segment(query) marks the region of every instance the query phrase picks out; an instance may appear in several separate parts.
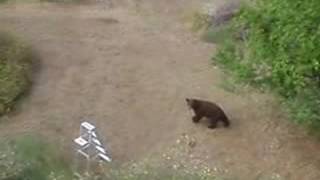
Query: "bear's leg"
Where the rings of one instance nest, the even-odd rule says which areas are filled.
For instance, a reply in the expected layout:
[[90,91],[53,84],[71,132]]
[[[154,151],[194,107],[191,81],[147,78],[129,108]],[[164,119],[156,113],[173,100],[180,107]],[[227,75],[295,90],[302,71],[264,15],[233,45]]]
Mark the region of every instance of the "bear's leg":
[[198,115],[195,115],[192,119],[194,123],[198,123],[202,117]]
[[229,127],[230,125],[230,123],[228,119],[226,118],[224,119],[222,119],[223,124],[224,122],[224,127]]
[[210,129],[215,129],[217,126],[217,121],[213,119],[210,119],[210,125],[207,127]]

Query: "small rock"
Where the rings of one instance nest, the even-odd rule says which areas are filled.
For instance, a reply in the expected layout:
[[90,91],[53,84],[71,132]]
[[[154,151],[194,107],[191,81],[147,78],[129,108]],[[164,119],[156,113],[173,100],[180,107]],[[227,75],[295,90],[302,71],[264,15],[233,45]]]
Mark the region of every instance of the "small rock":
[[173,165],[173,169],[177,170],[179,166],[175,164]]
[[196,145],[196,141],[194,140],[192,140],[188,142],[189,147],[194,148]]

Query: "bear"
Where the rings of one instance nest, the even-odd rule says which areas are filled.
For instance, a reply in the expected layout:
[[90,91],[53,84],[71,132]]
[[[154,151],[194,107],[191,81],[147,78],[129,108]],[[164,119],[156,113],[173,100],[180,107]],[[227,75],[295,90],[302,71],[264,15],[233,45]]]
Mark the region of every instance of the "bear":
[[209,120],[209,124],[208,128],[213,129],[215,129],[217,126],[218,121],[224,122],[223,123],[225,128],[230,126],[230,122],[228,118],[224,112],[217,104],[207,101],[196,99],[185,98],[187,99],[186,100],[188,107],[194,111],[195,116],[192,117],[192,119],[194,123],[198,123],[203,117],[205,117]]

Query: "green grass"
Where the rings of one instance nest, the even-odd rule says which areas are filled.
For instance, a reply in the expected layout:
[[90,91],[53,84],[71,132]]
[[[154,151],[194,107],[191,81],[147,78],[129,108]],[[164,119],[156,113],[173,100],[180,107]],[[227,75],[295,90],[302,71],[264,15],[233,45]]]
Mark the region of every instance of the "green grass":
[[36,58],[29,46],[11,34],[4,32],[0,32],[0,115],[10,111],[18,98],[25,92],[27,91],[31,83],[32,64]]
[[137,174],[129,174],[125,173],[121,174],[115,174],[105,177],[105,180],[223,180],[223,179],[212,176],[205,176],[193,174],[184,174],[179,172],[175,172],[171,170],[171,172],[165,171],[162,172],[157,169],[153,171],[148,171],[147,173]]
[[231,25],[226,24],[228,25],[219,26],[214,28],[212,27],[207,30],[202,36],[202,40],[207,41],[205,42],[220,44],[224,43],[224,41],[230,39],[231,35],[233,37],[234,35],[232,29],[233,28],[229,26]]
[[206,14],[201,12],[202,11],[194,7],[194,9],[184,12],[182,16],[182,21],[187,24],[190,29],[194,32],[201,32],[205,31],[209,28],[211,23],[211,19],[209,15]]
[[33,135],[26,135],[7,140],[0,140],[1,145],[0,148],[0,179],[3,180],[74,180],[78,179],[85,180],[93,180],[97,179],[102,180],[225,180],[225,179],[217,177],[206,172],[199,171],[192,171],[184,169],[175,169],[166,167],[166,165],[148,162],[137,165],[128,166],[121,168],[115,167],[111,164],[107,164],[100,172],[95,166],[91,166],[92,170],[89,175],[83,174],[81,178],[77,178],[73,174],[70,161],[62,154],[57,150],[60,149],[45,141],[44,137]]
[[56,179],[63,180],[72,180],[72,174],[66,159],[63,158],[62,155],[55,151],[58,148],[53,146],[37,136],[27,135],[28,136],[21,137],[6,141],[2,140],[2,145],[0,148],[0,154],[2,158],[0,158],[0,179],[13,180],[52,180]]
[[[313,1],[309,2],[284,0],[263,0],[258,2],[253,6],[244,6],[240,12],[230,25],[231,28],[211,29],[204,38],[210,42],[219,43],[218,51],[213,58],[213,62],[221,66],[227,73],[232,75],[238,82],[248,83],[257,88],[275,92],[281,96],[283,104],[288,111],[293,121],[306,127],[316,134],[320,136],[320,77],[320,55],[319,50],[320,32],[316,25],[320,16],[320,1]],[[241,34],[243,29],[246,29],[246,36],[241,39],[233,35]]]
[[226,180],[223,178],[208,174],[209,173],[204,173],[199,170],[198,171],[198,172],[194,170],[192,171],[184,169],[185,168],[179,169],[175,169],[167,167],[163,167],[166,165],[159,165],[152,163],[154,164],[144,164],[142,167],[138,166],[132,169],[128,168],[107,171],[109,172],[101,178],[107,180]]
[[0,0],[0,4],[11,3],[37,3],[41,2],[56,3],[79,3],[88,2],[88,0]]
[[38,1],[43,2],[58,3],[75,3],[88,2],[88,0],[40,0]]
[[3,3],[5,3],[9,1],[10,0],[0,0],[0,4]]

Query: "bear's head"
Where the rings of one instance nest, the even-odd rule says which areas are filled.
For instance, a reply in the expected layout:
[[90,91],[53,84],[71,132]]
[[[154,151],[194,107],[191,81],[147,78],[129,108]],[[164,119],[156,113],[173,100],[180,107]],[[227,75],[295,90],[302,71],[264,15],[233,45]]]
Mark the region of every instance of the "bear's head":
[[193,108],[194,104],[194,99],[186,98],[186,101],[189,108]]

